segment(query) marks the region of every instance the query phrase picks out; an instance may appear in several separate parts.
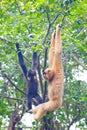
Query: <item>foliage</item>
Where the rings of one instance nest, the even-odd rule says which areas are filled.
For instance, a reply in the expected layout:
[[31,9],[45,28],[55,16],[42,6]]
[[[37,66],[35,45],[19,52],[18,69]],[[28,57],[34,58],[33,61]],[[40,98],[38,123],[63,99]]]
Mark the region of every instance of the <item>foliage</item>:
[[[62,107],[54,112],[53,121],[55,130],[59,129],[60,130],[64,129],[69,130],[72,125],[76,123],[78,127],[82,130],[87,129],[87,109],[86,111],[87,103],[87,83],[78,79],[75,75],[87,69],[87,21],[87,4],[86,0],[29,0],[2,0],[0,3],[0,10],[1,14],[0,23],[0,52],[1,50],[0,57],[0,98],[0,116],[1,114],[0,124],[2,127],[2,120],[8,116],[9,118],[15,106],[15,105],[20,106],[20,110],[22,110],[22,105],[24,105],[25,94],[19,91],[21,90],[26,92],[26,88],[25,83],[23,79],[23,76],[18,65],[18,61],[16,52],[15,47],[15,43],[18,42],[20,43],[21,49],[25,58],[25,62],[30,68],[30,64],[32,52],[34,50],[38,51],[40,62],[40,72],[43,68],[45,66],[44,61],[47,60],[45,56],[46,50],[49,46],[51,34],[55,28],[58,23],[62,24],[61,32],[63,44],[63,53],[64,75],[65,88],[64,95],[64,102]],[[42,87],[40,82],[40,87],[44,90],[44,82],[41,75]],[[44,123],[40,122],[32,124],[35,126],[40,123],[40,125]],[[43,93],[40,88],[40,93]],[[35,43],[37,46],[35,47]],[[16,89],[19,88],[20,90]],[[31,127],[34,128],[36,127]],[[40,81],[40,77],[39,80]]]

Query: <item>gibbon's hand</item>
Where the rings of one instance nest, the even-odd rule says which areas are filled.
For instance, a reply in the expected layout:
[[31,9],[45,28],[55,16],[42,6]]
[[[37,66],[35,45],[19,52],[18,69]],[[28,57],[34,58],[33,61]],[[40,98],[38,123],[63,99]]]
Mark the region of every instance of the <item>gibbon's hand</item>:
[[18,51],[19,49],[19,43],[16,43],[16,47]]
[[60,28],[62,28],[62,24],[60,24],[56,25]]
[[[58,24],[57,26],[59,29],[62,28],[62,24]],[[55,40],[56,32],[56,31],[54,31],[52,35],[53,35],[53,36]]]

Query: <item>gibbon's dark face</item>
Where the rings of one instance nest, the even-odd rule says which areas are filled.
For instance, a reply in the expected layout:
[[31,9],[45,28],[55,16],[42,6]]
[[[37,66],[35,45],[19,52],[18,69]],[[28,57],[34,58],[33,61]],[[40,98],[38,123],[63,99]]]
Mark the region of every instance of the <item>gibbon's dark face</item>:
[[35,71],[31,69],[29,69],[27,74],[27,78],[28,80],[32,80],[36,79],[36,71]]
[[54,71],[50,68],[48,68],[43,71],[43,76],[45,80],[47,80],[51,81],[54,77]]

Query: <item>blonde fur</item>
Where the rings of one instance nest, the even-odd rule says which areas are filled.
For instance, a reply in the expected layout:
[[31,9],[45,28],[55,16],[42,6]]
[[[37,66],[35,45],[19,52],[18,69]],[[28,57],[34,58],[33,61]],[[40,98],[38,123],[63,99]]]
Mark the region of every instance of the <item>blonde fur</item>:
[[62,104],[63,88],[64,88],[63,85],[63,73],[62,58],[62,46],[60,34],[60,27],[58,26],[56,27],[56,31],[55,35],[54,32],[52,35],[50,47],[49,52],[48,58],[49,60],[49,68],[48,68],[44,70],[44,74],[43,74],[45,79],[48,80],[48,95],[49,101],[39,105],[33,109],[29,111],[33,113],[34,113],[34,117],[35,119],[39,119],[42,118],[47,111],[52,111],[60,107]]

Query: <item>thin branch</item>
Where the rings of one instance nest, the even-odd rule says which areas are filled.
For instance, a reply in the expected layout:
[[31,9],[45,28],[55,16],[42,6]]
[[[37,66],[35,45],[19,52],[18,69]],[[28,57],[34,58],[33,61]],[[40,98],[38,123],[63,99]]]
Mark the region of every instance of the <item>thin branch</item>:
[[[23,126],[25,127],[22,126],[23,129],[29,129],[29,130],[33,127],[29,127],[25,126],[27,127]],[[8,126],[2,126],[2,129],[7,130]],[[17,129],[18,127],[14,127]],[[20,129],[18,129],[18,130],[19,130]],[[22,130],[22,129],[21,128],[21,130]]]
[[48,22],[49,24],[47,32],[45,35],[44,39],[42,43],[43,44],[45,44],[46,40],[47,36],[48,37],[50,30],[50,29],[52,25],[50,21],[50,17],[47,11],[46,11]]
[[22,109],[21,117],[22,119],[25,109],[25,104],[23,104]]
[[50,23],[46,34],[42,43],[43,44],[45,44],[46,40],[46,39],[48,36],[52,25]]
[[19,89],[17,85],[13,83],[13,81],[5,74],[3,74],[6,79],[19,91],[25,95],[26,95],[26,93],[20,89]]
[[6,41],[8,43],[13,43],[13,42],[6,39],[7,38],[0,37],[1,42],[2,41]]
[[48,22],[49,24],[48,29],[43,41],[42,44],[45,44],[46,40],[47,36],[48,37],[50,30],[52,26],[55,22],[59,16],[60,14],[61,16],[61,12],[60,12],[57,14],[52,22],[50,22],[48,11],[47,13],[46,11],[47,15]]
[[68,127],[68,130],[70,129],[70,128],[73,124],[73,123],[77,121],[79,116],[80,116],[80,108],[78,108],[79,110],[78,109],[78,114],[74,117],[73,118],[71,122]]
[[[47,93],[47,83],[48,82],[44,81],[44,86],[43,97],[43,101],[45,101],[45,97]],[[46,64],[47,62],[46,63],[47,59],[47,53],[48,55],[47,51],[48,53],[48,48],[45,49],[44,62],[44,69],[46,68]]]
[[84,26],[83,29],[82,27],[78,33],[78,36],[82,34],[85,30],[87,30],[86,26],[85,28]]
[[61,21],[61,28],[63,26],[66,14],[64,15],[63,16],[63,17]]
[[18,4],[17,0],[15,0],[16,5],[20,14],[21,16],[22,14],[22,13]]
[[50,23],[51,25],[50,18],[48,11],[46,11],[47,18],[50,26]]
[[23,55],[24,59],[30,64],[32,63],[32,61],[28,61],[30,60]]
[[39,78],[41,90],[42,96],[43,94],[43,88],[42,77],[40,69],[40,61],[38,56],[38,69],[37,67]]
[[0,94],[1,99],[2,98],[5,98],[13,100],[23,101],[23,99],[18,98],[14,98],[6,96],[4,96]]
[[80,65],[86,70],[87,70],[87,67],[83,65],[83,63],[74,55],[71,57]]
[[51,27],[53,25],[59,16],[60,14],[61,16],[61,12],[59,12],[55,17],[51,24]]
[[47,54],[48,51],[48,48],[45,49],[44,61],[44,70],[46,67],[47,56],[48,52]]

